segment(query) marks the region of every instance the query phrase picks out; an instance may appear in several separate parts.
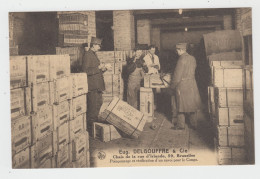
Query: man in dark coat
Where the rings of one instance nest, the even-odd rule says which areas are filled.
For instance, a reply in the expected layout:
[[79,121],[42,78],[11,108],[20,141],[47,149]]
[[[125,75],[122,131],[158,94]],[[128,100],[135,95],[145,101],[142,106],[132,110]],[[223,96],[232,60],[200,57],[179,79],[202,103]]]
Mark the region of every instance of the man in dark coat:
[[101,43],[101,39],[96,38],[92,37],[90,45],[90,49],[84,53],[82,63],[82,68],[83,72],[86,72],[88,77],[88,84],[87,105],[87,125],[89,130],[92,130],[91,129],[93,122],[98,121],[98,114],[103,102],[102,97],[102,93],[105,89],[105,85],[104,81],[103,74],[106,70],[105,64],[101,64],[96,54],[96,52],[100,50]]
[[173,79],[170,87],[174,92],[172,99],[173,122],[175,129],[185,129],[185,116],[189,117],[192,127],[197,128],[197,120],[196,118],[198,110],[201,108],[201,101],[200,96],[195,78],[196,61],[194,57],[190,55],[186,52],[186,48],[187,44],[185,43],[180,43],[176,45],[176,50],[179,56],[175,70],[173,75]]

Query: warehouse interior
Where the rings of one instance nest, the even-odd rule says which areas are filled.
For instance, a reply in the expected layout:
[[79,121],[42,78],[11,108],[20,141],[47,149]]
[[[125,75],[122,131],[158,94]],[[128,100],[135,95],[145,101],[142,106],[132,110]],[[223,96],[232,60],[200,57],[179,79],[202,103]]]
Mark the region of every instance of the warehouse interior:
[[[59,167],[93,167],[108,166],[97,160],[96,151],[118,148],[130,149],[135,148],[182,148],[187,149],[192,153],[203,153],[208,157],[201,156],[198,165],[205,165],[254,164],[254,127],[253,84],[252,35],[252,29],[251,8],[220,8],[216,9],[175,9],[141,10],[107,11],[57,12],[14,12],[9,14],[9,36],[10,56],[38,56],[62,54],[56,50],[68,47],[78,47],[77,55],[67,52],[70,56],[70,73],[82,73],[81,67],[84,50],[81,42],[73,44],[65,45],[65,38],[66,30],[61,31],[60,20],[63,15],[76,14],[83,14],[87,16],[87,34],[83,34],[85,43],[89,45],[91,37],[102,38],[101,50],[96,54],[102,62],[110,61],[111,51],[113,55],[118,51],[128,51],[122,59],[128,58],[137,44],[156,45],[161,67],[161,73],[173,73],[178,59],[175,45],[183,41],[189,45],[187,50],[189,54],[195,57],[197,65],[196,72],[196,79],[203,107],[199,114],[197,129],[193,129],[187,124],[185,130],[173,130],[171,120],[171,97],[163,87],[157,95],[156,106],[153,121],[145,124],[142,132],[138,139],[133,139],[123,135],[118,139],[105,142],[90,134],[89,141],[89,156],[87,156],[89,164],[84,165],[80,162],[74,165],[59,165]],[[239,58],[232,57],[225,61],[241,61],[240,67],[243,72],[243,83],[241,87],[243,102],[239,107],[243,110],[243,135],[236,131],[233,140],[238,140],[239,145],[220,145],[218,133],[220,122],[216,125],[214,121],[221,116],[212,117],[211,91],[212,87],[212,70],[206,48],[212,48],[206,44],[204,35],[220,31],[234,31],[239,32],[238,40],[234,38],[229,41],[220,41],[224,44],[228,44],[229,49],[209,54],[221,53],[240,54]],[[123,91],[119,98],[126,102],[127,79],[124,78],[125,71],[123,59],[122,73]],[[50,164],[34,165],[35,168],[52,168],[58,167],[57,160]],[[33,168],[31,164],[16,166],[17,168]],[[51,154],[52,158],[57,159],[57,154]],[[232,149],[238,153],[232,157]],[[234,127],[228,123],[226,128]],[[234,43],[241,43],[238,48]],[[176,165],[171,162],[165,165]],[[20,153],[15,151],[14,157]]]

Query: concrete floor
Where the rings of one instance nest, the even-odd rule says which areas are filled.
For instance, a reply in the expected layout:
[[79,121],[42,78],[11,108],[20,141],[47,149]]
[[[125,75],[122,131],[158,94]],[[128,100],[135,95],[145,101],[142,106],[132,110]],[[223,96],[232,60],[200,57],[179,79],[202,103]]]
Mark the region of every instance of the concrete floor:
[[[111,149],[115,150],[118,154],[118,149],[122,149],[145,148],[174,148],[177,150],[184,149],[188,149],[188,153],[195,154],[198,161],[192,163],[188,163],[188,165],[217,165],[216,157],[214,151],[214,142],[213,129],[209,119],[200,119],[198,122],[198,127],[196,130],[192,129],[187,125],[185,130],[173,130],[172,125],[167,116],[161,112],[155,111],[155,120],[151,123],[146,123],[143,131],[139,138],[137,139],[122,138],[107,142],[102,142],[96,139],[90,138],[90,150],[91,160],[90,162],[92,167],[107,166],[98,164],[95,161],[96,156],[96,151],[107,151]],[[157,126],[155,129],[150,128],[152,123]],[[185,164],[176,164],[179,165],[187,165]],[[175,165],[173,164],[166,164],[169,165]]]

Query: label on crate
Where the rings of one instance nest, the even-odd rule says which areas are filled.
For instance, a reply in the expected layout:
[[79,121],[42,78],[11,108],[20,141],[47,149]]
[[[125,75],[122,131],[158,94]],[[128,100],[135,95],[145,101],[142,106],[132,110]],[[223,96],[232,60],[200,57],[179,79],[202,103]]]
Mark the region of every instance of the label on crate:
[[80,134],[82,135],[78,135],[74,141],[72,143],[72,159],[73,161],[77,161],[81,156],[86,155],[87,145],[87,137],[86,132],[82,133]]
[[58,79],[53,82],[53,84],[51,81],[51,96],[53,103],[57,103],[57,104],[61,102],[66,100],[71,99],[71,90],[72,92],[71,86],[72,88],[71,82],[71,78],[69,77],[64,77],[59,79]]
[[50,55],[50,80],[53,80],[67,76],[71,75],[70,74],[70,56],[68,55]]
[[32,142],[34,143],[41,138],[49,133],[53,131],[53,127],[52,110],[50,106],[47,106],[43,111],[39,111],[34,115],[32,117]]
[[69,142],[69,129],[68,122],[66,122],[63,124],[59,127],[58,126],[57,133],[57,140],[58,150],[62,147],[68,144]]
[[53,105],[53,122],[54,130],[58,129],[56,128],[58,127],[62,124],[67,121],[69,121],[70,117],[70,112],[69,101],[64,101],[62,102],[57,105]]
[[18,88],[16,89],[10,90],[11,106],[11,117],[12,119],[16,118],[20,116],[28,115],[30,113],[31,109],[31,100],[30,89],[28,88]]
[[72,92],[73,97],[75,97],[79,96],[83,94],[86,94],[88,91],[88,85],[87,74],[85,73],[75,73],[71,75],[72,81]]
[[13,153],[16,153],[30,146],[31,142],[31,120],[30,116],[26,116],[13,120],[12,121],[12,142],[12,149]]
[[23,169],[30,168],[30,149],[29,147],[25,149],[16,154],[12,157],[12,167],[15,168],[19,168]]
[[29,82],[36,83],[40,83],[49,81],[50,77],[49,76],[49,55],[37,55],[33,56],[29,56],[27,57],[28,61],[28,78]]
[[46,107],[47,106],[51,104],[50,99],[50,86],[48,82],[44,82],[46,83],[33,84],[31,88],[32,92],[32,97],[33,111],[37,112],[38,111],[44,110]]
[[84,120],[86,120],[85,117],[87,115],[83,114],[79,116],[70,121],[69,122],[70,139],[70,141],[74,140],[76,136],[81,134],[81,133],[85,131]]
[[87,109],[87,97],[86,95],[82,95],[80,96],[79,96],[75,98],[74,97],[71,101],[71,108],[70,106],[71,112],[71,119],[72,119],[84,113],[86,113]]
[[28,85],[27,83],[27,79],[26,72],[27,74],[26,63],[26,56],[10,56],[10,88],[12,89],[22,87],[26,87]]

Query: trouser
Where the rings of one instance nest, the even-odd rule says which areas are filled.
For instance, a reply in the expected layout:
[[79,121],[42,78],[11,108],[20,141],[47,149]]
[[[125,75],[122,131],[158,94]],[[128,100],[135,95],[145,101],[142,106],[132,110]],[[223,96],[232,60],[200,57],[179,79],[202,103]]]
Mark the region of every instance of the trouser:
[[197,128],[197,122],[198,118],[197,116],[197,112],[178,112],[176,103],[176,99],[175,96],[172,96],[171,98],[172,114],[172,123],[176,126],[180,128],[185,128],[185,118],[188,118],[189,120],[190,125],[195,128]]
[[93,123],[98,121],[98,118],[99,112],[103,102],[102,96],[102,92],[95,90],[96,91],[92,91],[88,92],[87,97],[87,123],[88,127],[91,127]]

